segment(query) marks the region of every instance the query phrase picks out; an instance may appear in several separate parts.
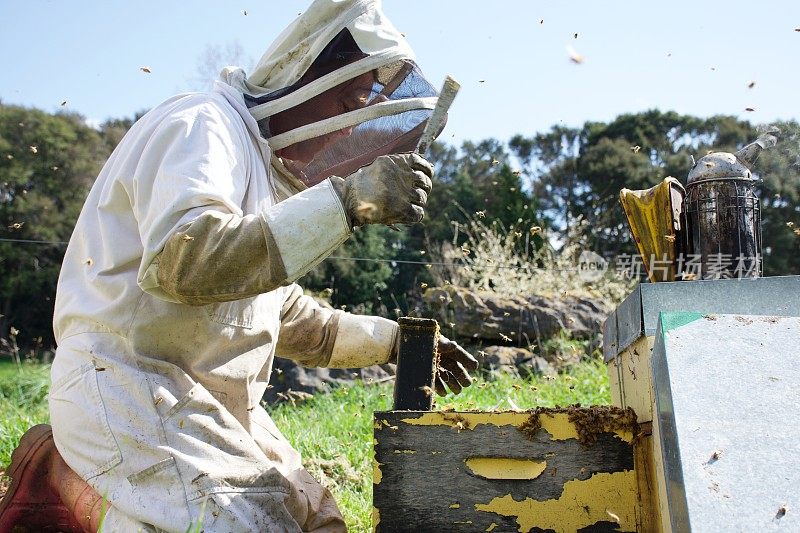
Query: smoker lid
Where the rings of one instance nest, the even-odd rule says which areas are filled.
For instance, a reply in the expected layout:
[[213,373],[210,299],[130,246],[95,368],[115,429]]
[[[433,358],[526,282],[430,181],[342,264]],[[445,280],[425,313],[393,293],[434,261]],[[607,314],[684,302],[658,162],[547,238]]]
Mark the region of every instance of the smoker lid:
[[752,174],[748,166],[741,161],[733,154],[725,152],[712,152],[699,159],[689,172],[687,182],[690,185],[697,182],[702,181],[727,178],[730,179],[739,179],[752,180]]
[[751,169],[759,154],[765,149],[775,146],[777,142],[776,134],[780,132],[774,127],[760,135],[756,140],[742,148],[733,154],[725,152],[712,152],[701,158],[690,170],[687,181],[687,186],[701,181],[723,179],[734,179],[753,180]]

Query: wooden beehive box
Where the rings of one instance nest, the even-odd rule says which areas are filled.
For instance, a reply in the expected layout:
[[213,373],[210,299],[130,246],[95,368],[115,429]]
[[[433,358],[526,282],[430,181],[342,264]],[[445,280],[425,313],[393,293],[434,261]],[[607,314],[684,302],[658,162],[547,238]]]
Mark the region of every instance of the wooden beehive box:
[[636,531],[640,522],[633,449],[637,428],[633,412],[611,407],[540,409],[524,412],[435,412],[395,411],[374,413],[374,444],[373,527],[380,532],[413,531]]

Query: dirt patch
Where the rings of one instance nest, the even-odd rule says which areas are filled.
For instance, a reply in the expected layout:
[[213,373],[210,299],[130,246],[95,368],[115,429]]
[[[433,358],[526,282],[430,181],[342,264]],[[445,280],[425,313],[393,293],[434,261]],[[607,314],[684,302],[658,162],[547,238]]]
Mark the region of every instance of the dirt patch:
[[582,444],[587,446],[595,443],[599,434],[622,430],[630,430],[635,437],[639,432],[639,428],[636,415],[630,407],[624,409],[614,406],[600,406],[584,407],[577,405],[564,408],[537,408],[529,411],[530,415],[528,419],[517,428],[529,439],[533,439],[541,427],[540,416],[552,416],[556,414],[566,414],[569,421],[575,425],[578,436],[578,441]]

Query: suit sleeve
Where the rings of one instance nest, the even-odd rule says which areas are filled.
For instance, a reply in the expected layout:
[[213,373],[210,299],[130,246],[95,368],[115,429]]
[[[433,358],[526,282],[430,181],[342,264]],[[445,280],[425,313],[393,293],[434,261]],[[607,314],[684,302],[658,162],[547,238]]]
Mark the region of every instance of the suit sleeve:
[[281,327],[276,352],[278,356],[293,359],[305,366],[320,366],[334,368],[359,368],[388,362],[394,354],[399,328],[395,322],[381,317],[356,315],[322,307],[312,298],[303,294],[302,289],[294,284],[282,308]]
[[144,249],[137,280],[143,290],[168,301],[197,305],[245,298],[289,284],[314,267],[348,238],[351,229],[336,188],[327,180],[259,213],[245,215],[241,208],[248,187],[249,171],[245,165],[248,140],[242,137],[230,118],[207,101],[173,115],[156,130],[143,151],[130,195]]

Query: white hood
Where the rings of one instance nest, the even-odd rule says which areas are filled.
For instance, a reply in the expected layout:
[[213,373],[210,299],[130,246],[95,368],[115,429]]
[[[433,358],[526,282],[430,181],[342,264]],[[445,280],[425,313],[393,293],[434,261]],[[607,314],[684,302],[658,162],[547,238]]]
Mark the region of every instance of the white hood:
[[[414,62],[414,54],[404,37],[383,14],[380,0],[315,0],[311,6],[284,30],[267,50],[249,77],[240,68],[228,67],[222,71],[222,81],[241,92],[252,116],[259,121],[296,106],[348,80],[368,72],[375,72],[377,91],[390,87],[394,94],[387,99],[273,136],[262,126],[273,153],[296,143],[351,127],[368,126],[373,138],[363,135],[365,128],[327,153],[323,153],[308,169],[317,178],[332,173],[340,175],[370,162],[376,157],[400,147],[406,152],[413,136],[420,131],[437,101],[437,90],[424,79]],[[300,80],[330,44],[343,35],[358,48],[358,57],[309,82]],[[340,155],[349,150],[348,156]]]
[[260,95],[287,87],[297,82],[316,58],[334,37],[346,27],[363,53],[373,57],[373,61],[366,61],[351,65],[350,78],[355,73],[359,74],[374,68],[365,66],[380,58],[379,63],[387,63],[400,59],[415,60],[413,52],[403,36],[384,15],[379,0],[317,0],[279,35],[262,57],[247,81]]

